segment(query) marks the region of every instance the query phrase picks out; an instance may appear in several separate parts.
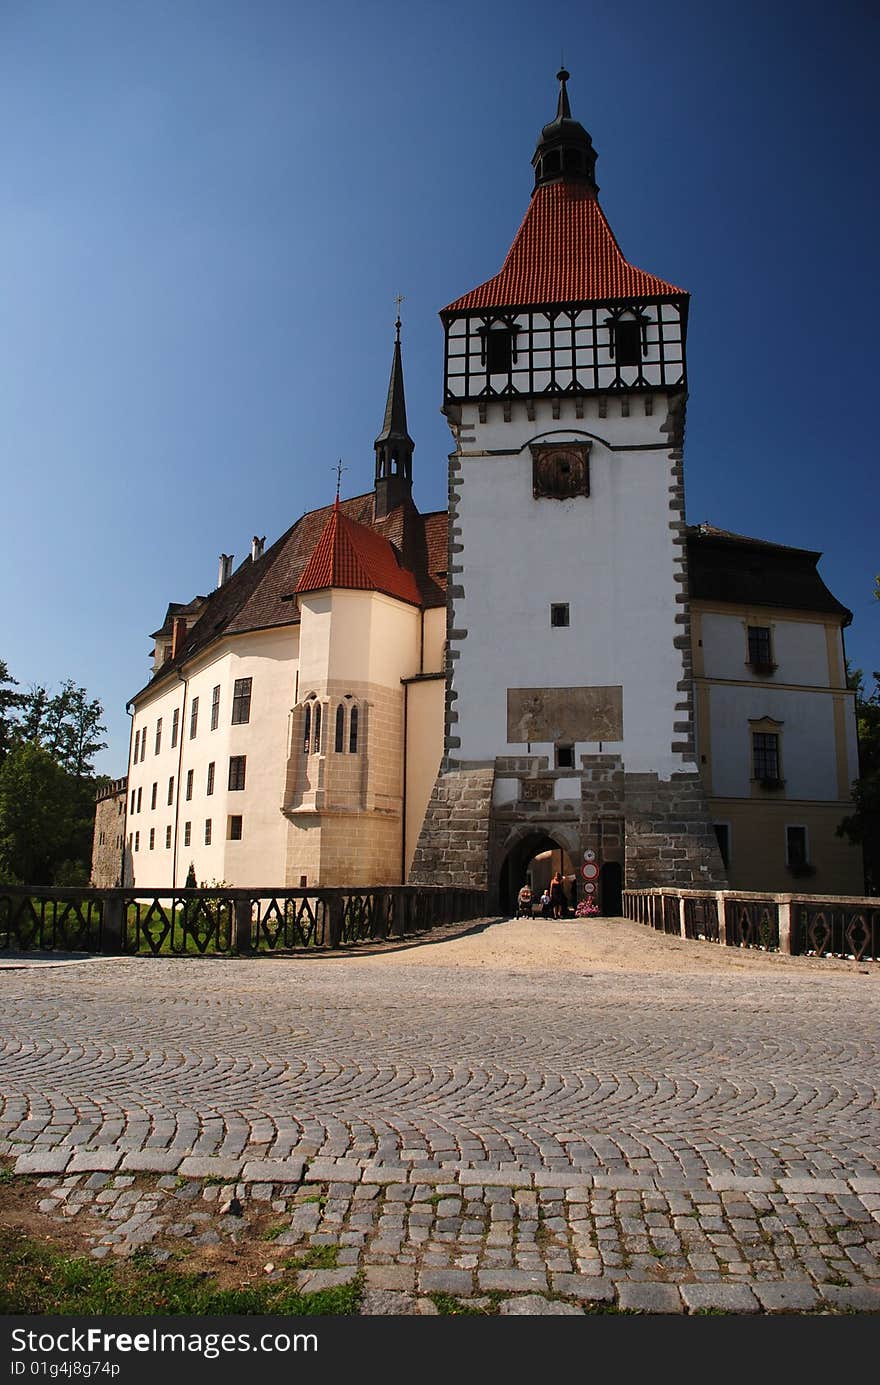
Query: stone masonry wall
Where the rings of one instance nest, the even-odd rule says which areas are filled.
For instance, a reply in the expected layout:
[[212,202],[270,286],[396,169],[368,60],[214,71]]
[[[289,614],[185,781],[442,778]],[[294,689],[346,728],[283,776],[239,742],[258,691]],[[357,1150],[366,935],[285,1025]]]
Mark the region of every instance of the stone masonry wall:
[[489,855],[489,831],[494,773],[493,769],[442,771],[434,786],[407,883],[465,886],[481,889],[487,888],[487,871]]
[[122,883],[121,877],[126,827],[126,803],[127,779],[123,778],[112,782],[104,787],[97,798],[94,831],[90,882],[96,888],[111,888]]
[[681,773],[664,782],[653,774],[625,774],[626,838],[626,887],[633,888],[664,886],[722,889],[729,885],[719,851],[702,782],[697,774]]

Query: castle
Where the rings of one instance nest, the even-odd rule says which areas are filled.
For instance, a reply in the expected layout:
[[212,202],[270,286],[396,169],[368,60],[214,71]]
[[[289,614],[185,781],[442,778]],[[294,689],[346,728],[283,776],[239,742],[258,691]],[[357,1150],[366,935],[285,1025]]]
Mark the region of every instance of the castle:
[[134,697],[127,783],[104,801],[117,816],[124,796],[126,827],[114,879],[149,888],[182,886],[191,862],[198,879],[274,887],[417,882],[484,885],[494,906],[507,907],[535,860],[555,860],[572,876],[588,858],[605,912],[617,912],[621,887],[666,884],[724,888],[861,892],[861,855],[834,833],[849,808],[857,758],[853,697],[846,687],[842,632],[851,617],[820,580],[818,554],[685,523],[683,445],[688,293],[627,262],[599,205],[593,141],[571,112],[563,69],[556,116],[543,128],[532,160],[536,185],[502,270],[446,307],[444,410],[453,436],[448,511],[420,515],[412,499],[413,442],[407,427],[399,319],[383,426],[376,440],[374,490],[304,515],[267,550],[259,537],[237,570],[224,554],[214,592],[170,607],[155,639],[152,677]]

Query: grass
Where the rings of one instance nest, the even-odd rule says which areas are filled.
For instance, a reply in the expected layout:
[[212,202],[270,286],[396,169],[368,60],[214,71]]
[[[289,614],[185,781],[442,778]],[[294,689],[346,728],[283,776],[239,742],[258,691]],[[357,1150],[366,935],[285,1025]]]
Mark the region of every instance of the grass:
[[361,1280],[310,1294],[299,1294],[289,1284],[274,1282],[241,1289],[220,1289],[207,1275],[187,1273],[152,1264],[145,1256],[134,1256],[126,1263],[108,1265],[80,1257],[71,1257],[8,1229],[0,1229],[0,1314],[69,1315],[264,1315],[269,1314],[303,1316],[356,1314],[362,1290]]
[[263,1234],[262,1239],[265,1241],[273,1241],[277,1239],[288,1229],[288,1225],[284,1223],[279,1223],[268,1228]]
[[334,1269],[338,1267],[338,1247],[330,1245],[322,1245],[311,1247],[297,1256],[288,1257],[283,1263],[285,1268],[300,1270],[305,1269]]
[[429,1294],[429,1297],[436,1307],[439,1314],[451,1316],[464,1315],[483,1316],[497,1313],[498,1309],[497,1300],[486,1306],[473,1306],[451,1295],[440,1292]]

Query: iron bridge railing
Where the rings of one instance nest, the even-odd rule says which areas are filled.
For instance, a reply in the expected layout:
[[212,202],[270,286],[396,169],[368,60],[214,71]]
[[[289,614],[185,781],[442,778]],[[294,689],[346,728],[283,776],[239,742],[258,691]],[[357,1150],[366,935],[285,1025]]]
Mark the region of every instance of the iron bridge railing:
[[880,897],[822,896],[725,891],[701,891],[660,887],[652,889],[623,890],[623,915],[659,931],[734,946],[803,955],[845,958],[858,961],[880,960]]
[[446,924],[486,917],[486,891],[471,888],[414,886],[308,889],[241,889],[221,887],[156,891],[142,889],[32,888],[0,885],[0,951],[60,950],[140,955],[224,955],[333,950],[415,935]]

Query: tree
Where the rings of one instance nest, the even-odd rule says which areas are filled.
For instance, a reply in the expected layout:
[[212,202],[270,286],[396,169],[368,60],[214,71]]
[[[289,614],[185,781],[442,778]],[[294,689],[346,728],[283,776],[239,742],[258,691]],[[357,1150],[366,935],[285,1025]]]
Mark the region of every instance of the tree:
[[71,790],[74,781],[47,751],[36,745],[21,745],[9,752],[0,768],[0,875],[5,881],[37,885],[51,885],[60,862],[71,857],[71,845],[76,837],[77,804]]
[[17,680],[10,675],[6,662],[0,659],[0,764],[6,758],[15,741],[17,722],[16,714],[25,704],[25,695],[12,690],[18,686]]
[[847,669],[848,684],[856,692],[856,711],[859,746],[859,777],[853,785],[855,812],[844,819],[837,828],[837,835],[846,837],[863,848],[866,892],[871,895],[880,893],[880,671],[873,672],[874,687],[872,692],[866,696],[862,671]]

